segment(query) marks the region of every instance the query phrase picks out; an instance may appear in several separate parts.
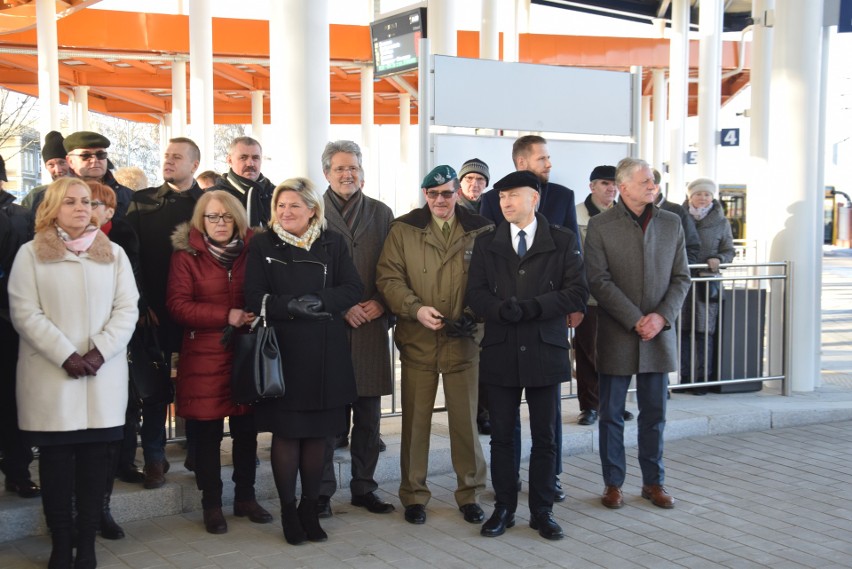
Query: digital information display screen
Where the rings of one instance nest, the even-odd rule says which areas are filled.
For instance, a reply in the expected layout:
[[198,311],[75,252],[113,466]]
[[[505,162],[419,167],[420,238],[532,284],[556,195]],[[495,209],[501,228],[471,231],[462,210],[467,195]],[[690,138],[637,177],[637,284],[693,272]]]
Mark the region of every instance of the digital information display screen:
[[425,8],[419,8],[371,23],[371,30],[375,71],[373,76],[380,77],[401,73],[417,68],[419,52],[419,40],[425,36]]

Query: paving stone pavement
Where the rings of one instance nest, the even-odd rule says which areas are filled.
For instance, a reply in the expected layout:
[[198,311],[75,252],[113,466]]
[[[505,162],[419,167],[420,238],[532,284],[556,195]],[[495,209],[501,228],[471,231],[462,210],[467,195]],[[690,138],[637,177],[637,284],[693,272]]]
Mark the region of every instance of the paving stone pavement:
[[[526,493],[522,493],[517,525],[500,538],[482,538],[478,526],[465,523],[453,500],[454,476],[444,475],[429,479],[433,494],[425,526],[405,523],[395,497],[396,483],[383,484],[379,492],[398,506],[396,514],[374,515],[348,504],[348,492],[338,493],[333,504],[335,516],[322,522],[330,537],[326,543],[291,546],[284,542],[280,522],[262,526],[228,515],[229,533],[216,537],[203,531],[200,511],[123,524],[128,538],[114,542],[98,539],[99,567],[104,568],[345,568],[508,568],[512,567],[645,568],[848,568],[852,563],[852,421],[678,440],[666,445],[667,488],[678,499],[674,510],[661,510],[639,496],[641,484],[635,449],[628,449],[628,477],[624,486],[626,507],[608,511],[598,501],[602,486],[598,456],[591,453],[569,457],[561,479],[569,498],[553,510],[567,537],[561,541],[547,542],[528,527]],[[4,569],[32,569],[46,566],[50,539],[41,535],[0,544],[0,566]],[[494,501],[490,491],[482,497],[487,516]],[[273,512],[278,506],[269,500],[263,504]]]

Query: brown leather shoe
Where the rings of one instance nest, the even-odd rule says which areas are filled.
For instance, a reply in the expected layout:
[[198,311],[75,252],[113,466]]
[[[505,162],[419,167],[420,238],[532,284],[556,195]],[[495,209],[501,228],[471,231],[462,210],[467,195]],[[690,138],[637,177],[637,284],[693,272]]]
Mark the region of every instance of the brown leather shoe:
[[601,503],[606,507],[612,509],[618,509],[624,506],[623,495],[621,488],[613,485],[607,485],[601,497]]
[[222,534],[226,533],[228,528],[221,507],[217,507],[203,510],[203,521],[207,532],[213,534]]
[[272,515],[261,506],[258,503],[255,499],[250,500],[234,502],[234,515],[238,517],[248,517],[251,522],[261,524],[271,523],[273,519]]
[[674,498],[670,495],[662,485],[650,485],[648,486],[643,486],[641,494],[643,498],[648,499],[656,506],[661,508],[670,509],[674,507],[675,502]]
[[147,463],[145,464],[144,469],[145,478],[142,486],[147,489],[154,489],[162,487],[166,481],[165,479],[166,463],[162,461],[161,462]]

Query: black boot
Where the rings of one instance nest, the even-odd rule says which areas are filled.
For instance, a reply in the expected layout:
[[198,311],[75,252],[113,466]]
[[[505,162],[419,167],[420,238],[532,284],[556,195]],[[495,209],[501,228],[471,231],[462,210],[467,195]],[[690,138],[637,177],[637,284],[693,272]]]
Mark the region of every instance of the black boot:
[[298,516],[308,540],[315,542],[325,542],[329,537],[319,524],[318,509],[318,499],[310,499],[303,497],[298,507]]
[[73,553],[72,538],[70,530],[65,530],[61,531],[56,531],[51,533],[52,548],[50,557],[48,563],[48,569],[71,569],[73,564]]
[[284,535],[287,542],[292,545],[299,545],[305,543],[307,539],[305,532],[302,527],[297,509],[295,500],[287,504],[282,504],[281,515],[282,513],[282,526]]
[[79,529],[75,560],[74,561],[73,569],[96,569],[97,563],[95,552],[95,532],[81,528],[77,528]]
[[104,539],[115,540],[123,539],[125,536],[123,529],[117,524],[111,514],[110,507],[111,492],[109,490],[104,496],[103,508],[100,519],[100,531],[101,535]]

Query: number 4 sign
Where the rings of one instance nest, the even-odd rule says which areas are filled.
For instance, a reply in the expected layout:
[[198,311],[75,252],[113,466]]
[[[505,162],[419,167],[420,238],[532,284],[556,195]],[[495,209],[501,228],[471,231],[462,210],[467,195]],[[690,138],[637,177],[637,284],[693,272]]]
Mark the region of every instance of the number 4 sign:
[[721,129],[721,146],[726,147],[732,147],[739,146],[740,142],[740,128],[729,128],[727,129]]

